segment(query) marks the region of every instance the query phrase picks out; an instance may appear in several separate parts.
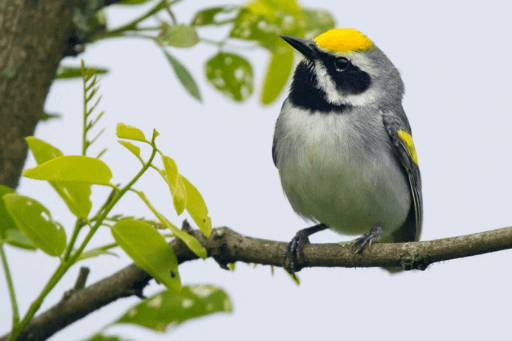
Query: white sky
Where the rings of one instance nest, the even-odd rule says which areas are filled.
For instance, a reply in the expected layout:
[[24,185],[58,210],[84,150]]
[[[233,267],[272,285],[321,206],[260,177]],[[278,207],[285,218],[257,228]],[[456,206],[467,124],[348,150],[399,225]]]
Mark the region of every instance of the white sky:
[[[309,0],[301,2],[306,6],[324,8],[335,14],[338,27],[353,27],[368,35],[388,56],[401,71],[407,89],[404,106],[412,126],[422,172],[425,216],[422,241],[478,232],[510,225],[511,155],[510,79],[512,75],[509,5],[503,1],[428,1],[347,1]],[[272,278],[268,267],[253,268],[239,263],[234,273],[221,270],[213,260],[191,262],[179,267],[183,284],[211,283],[223,287],[230,295],[235,309],[232,315],[220,314],[189,322],[166,334],[159,334],[134,327],[110,327],[107,332],[137,340],[195,340],[206,337],[210,340],[239,340],[328,338],[367,339],[372,338],[430,340],[435,339],[502,339],[509,331],[509,317],[504,308],[510,306],[510,250],[497,253],[431,265],[425,272],[414,271],[392,276],[379,269],[306,269],[298,273],[303,284],[296,286],[280,268]],[[214,226],[227,226],[245,235],[288,242],[297,230],[309,226],[294,214],[281,191],[278,175],[271,159],[273,127],[285,94],[271,107],[258,105],[259,92],[243,105],[234,104],[212,89],[203,77],[203,63],[217,51],[212,46],[201,44],[191,49],[171,51],[193,72],[205,101],[201,105],[185,92],[157,47],[149,41],[126,39],[102,42],[88,48],[81,57],[89,64],[109,68],[111,73],[102,79],[103,100],[99,108],[108,112],[99,124],[108,129],[93,151],[110,146],[104,159],[114,172],[114,182],[126,182],[138,169],[138,162],[115,141],[115,124],[121,122],[141,128],[149,135],[154,127],[160,132],[158,146],[176,161],[181,172],[197,186],[206,200]],[[46,111],[63,113],[62,119],[39,125],[35,135],[60,148],[66,154],[79,154],[81,137],[81,82],[58,82],[51,89],[46,106]],[[16,250],[8,247],[7,253],[11,266],[21,311],[25,312],[57,265],[57,261],[43,254]],[[139,299],[130,298],[119,300],[55,335],[52,341],[85,339],[120,315]],[[70,233],[73,220],[66,207],[46,183],[24,178],[18,190],[43,202]],[[136,184],[136,189],[143,189],[154,204],[178,225],[182,219],[174,215],[166,186],[153,171]],[[119,258],[103,257],[84,262],[92,270],[88,283],[93,283],[128,265],[131,261],[124,255]],[[9,330],[11,314],[4,274],[0,278],[0,335]],[[217,5],[217,0],[195,2],[187,0],[174,7],[179,22],[189,22],[197,8]],[[43,303],[42,312],[59,300],[63,292],[73,286],[78,270],[76,265]],[[242,52],[253,62],[256,78],[256,88],[260,88],[268,56],[264,51]],[[139,216],[150,215],[141,202],[130,195],[120,203],[117,212]],[[115,27],[134,16],[140,9],[112,9],[107,10],[111,24]],[[335,242],[348,239],[327,231],[311,237],[312,242]],[[93,240],[92,245],[103,245],[111,240],[109,230],[103,230]],[[225,31],[205,29],[200,31],[202,37],[218,38]],[[164,288],[153,283],[144,291],[148,296]],[[107,191],[97,188],[92,197],[100,201]],[[79,65],[79,59],[67,58],[63,65]],[[31,157],[26,167],[36,165]]]

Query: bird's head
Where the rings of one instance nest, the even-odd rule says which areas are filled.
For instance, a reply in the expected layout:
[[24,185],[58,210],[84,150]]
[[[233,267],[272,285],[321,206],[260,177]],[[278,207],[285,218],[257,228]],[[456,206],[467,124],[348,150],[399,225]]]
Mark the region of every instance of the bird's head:
[[310,102],[325,101],[325,108],[339,106],[353,106],[357,107],[383,105],[400,102],[404,91],[404,86],[398,71],[381,50],[368,38],[357,30],[345,28],[330,30],[316,37],[313,41],[289,36],[280,36],[288,43],[306,57],[296,68],[290,94],[292,102],[295,96],[298,102],[305,101],[305,106],[312,106]]

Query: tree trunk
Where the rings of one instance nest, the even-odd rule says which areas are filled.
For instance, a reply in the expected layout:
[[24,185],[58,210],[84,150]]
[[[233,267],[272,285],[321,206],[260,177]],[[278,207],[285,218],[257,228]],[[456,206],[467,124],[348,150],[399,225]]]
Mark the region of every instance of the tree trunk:
[[74,27],[72,19],[72,10],[74,1],[64,0],[0,0],[0,7],[0,184],[13,188],[17,187],[27,153],[27,145],[23,139],[27,136],[33,135],[36,125],[43,112],[45,100],[59,64],[69,47],[69,40],[74,34]]

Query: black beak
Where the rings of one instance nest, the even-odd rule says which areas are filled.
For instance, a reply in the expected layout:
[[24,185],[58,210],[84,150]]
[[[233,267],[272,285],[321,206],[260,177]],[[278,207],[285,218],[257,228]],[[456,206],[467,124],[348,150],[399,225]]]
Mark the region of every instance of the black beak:
[[313,41],[285,35],[281,35],[279,36],[294,48],[301,53],[307,58],[312,59],[317,59],[318,57],[316,51],[316,47],[314,42]]

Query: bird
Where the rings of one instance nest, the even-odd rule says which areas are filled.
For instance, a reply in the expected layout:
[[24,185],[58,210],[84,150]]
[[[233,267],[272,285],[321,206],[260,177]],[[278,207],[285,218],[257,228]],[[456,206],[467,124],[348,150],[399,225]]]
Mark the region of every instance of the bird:
[[418,241],[421,233],[423,215],[421,181],[417,155],[409,122],[402,105],[404,85],[399,72],[385,54],[364,34],[352,28],[336,28],[321,34],[312,40],[282,35],[282,39],[303,55],[295,69],[288,95],[283,104],[275,125],[272,152],[273,161],[278,170],[282,188],[294,211],[303,218],[316,225],[298,231],[287,246],[283,256],[284,267],[292,274],[297,270],[298,259],[303,256],[303,250],[312,234],[327,229],[346,235],[361,235],[354,240],[355,254],[360,254],[374,242],[401,242]]

